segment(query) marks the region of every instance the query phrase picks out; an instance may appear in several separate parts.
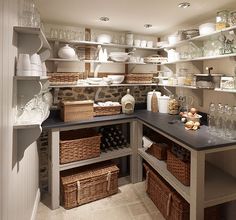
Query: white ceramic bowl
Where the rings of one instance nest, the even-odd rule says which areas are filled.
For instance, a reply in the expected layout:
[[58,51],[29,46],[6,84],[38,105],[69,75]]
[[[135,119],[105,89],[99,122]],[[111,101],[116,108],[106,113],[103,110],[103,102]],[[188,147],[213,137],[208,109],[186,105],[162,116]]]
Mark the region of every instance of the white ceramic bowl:
[[119,84],[123,82],[125,77],[124,75],[108,75],[107,77],[112,80],[112,83],[117,84]]
[[200,121],[202,117],[201,115],[197,114],[197,115],[190,117],[192,116],[188,116],[187,118],[187,121],[200,122]]
[[107,43],[107,44],[111,43],[112,39],[111,35],[105,34],[101,34],[97,36],[97,42],[102,43]]
[[111,52],[109,56],[110,56],[111,60],[118,62],[123,62],[127,61],[129,57],[128,53],[122,52]]
[[175,44],[180,41],[180,36],[178,35],[170,35],[169,37],[168,35],[168,40],[169,44]]
[[200,35],[205,35],[210,34],[214,32],[215,32],[216,28],[214,23],[205,23],[199,26],[199,31]]

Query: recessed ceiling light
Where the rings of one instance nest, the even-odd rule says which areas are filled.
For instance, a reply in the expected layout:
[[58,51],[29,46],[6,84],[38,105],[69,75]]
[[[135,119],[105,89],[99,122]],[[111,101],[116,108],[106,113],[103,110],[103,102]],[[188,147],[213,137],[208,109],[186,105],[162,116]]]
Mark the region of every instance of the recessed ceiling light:
[[180,8],[186,8],[190,7],[190,3],[188,2],[181,2],[183,3],[179,3],[178,6]]
[[103,16],[99,18],[100,21],[107,22],[111,19],[107,18],[109,17]]
[[151,28],[152,26],[152,24],[145,24],[144,27],[147,28]]

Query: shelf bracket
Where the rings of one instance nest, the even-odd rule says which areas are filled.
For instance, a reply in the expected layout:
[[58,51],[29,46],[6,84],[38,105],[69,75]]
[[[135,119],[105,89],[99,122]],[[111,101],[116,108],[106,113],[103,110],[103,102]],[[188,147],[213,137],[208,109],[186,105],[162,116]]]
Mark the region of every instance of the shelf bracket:
[[133,67],[129,69],[128,73],[132,74],[131,73],[133,72],[137,65],[135,63]]
[[102,64],[101,63],[97,63],[97,64],[94,71],[94,77],[98,77],[98,73],[100,68]]
[[102,89],[103,88],[99,87],[96,92],[95,94],[94,101],[96,102],[98,99],[99,95],[102,90]]

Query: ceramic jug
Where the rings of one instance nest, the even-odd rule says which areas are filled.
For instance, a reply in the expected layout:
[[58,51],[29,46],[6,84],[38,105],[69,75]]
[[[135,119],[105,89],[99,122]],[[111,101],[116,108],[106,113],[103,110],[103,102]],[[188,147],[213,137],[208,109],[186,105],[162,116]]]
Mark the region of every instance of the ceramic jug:
[[76,54],[74,49],[67,44],[66,45],[59,49],[58,54],[59,57],[63,59],[75,59]]
[[130,96],[130,91],[131,90],[127,89],[127,93],[126,95],[122,97],[121,101],[122,107],[122,112],[125,114],[132,114],[134,112],[135,100],[133,96],[131,94]]

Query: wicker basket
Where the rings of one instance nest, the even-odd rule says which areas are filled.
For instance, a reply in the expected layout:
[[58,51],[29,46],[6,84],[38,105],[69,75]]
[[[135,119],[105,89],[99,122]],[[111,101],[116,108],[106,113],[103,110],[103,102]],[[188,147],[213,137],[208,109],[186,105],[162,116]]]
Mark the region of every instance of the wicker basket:
[[146,172],[146,181],[147,187],[146,189],[148,194],[152,200],[159,210],[167,220],[189,220],[189,204],[170,186],[158,175],[148,166],[145,163],[144,165]]
[[143,83],[145,84],[152,83],[153,74],[142,74],[138,73],[140,74],[127,74],[125,77],[126,83],[135,83],[133,84],[139,83]]
[[190,186],[190,164],[189,162],[185,162],[176,157],[172,152],[168,150],[167,153],[167,169],[183,184],[187,186]]
[[167,158],[167,149],[170,148],[167,144],[163,143],[153,143],[151,147],[146,150],[146,152],[157,158],[159,160],[166,160]]
[[94,112],[95,116],[100,116],[113,115],[120,114],[121,110],[121,105],[117,106],[94,106]]
[[100,151],[101,135],[92,129],[79,129],[81,130],[76,130],[64,131],[60,132],[60,164],[63,164],[87,159],[97,157],[100,155]]
[[61,193],[62,205],[67,209],[68,209],[93,201],[109,196],[118,192],[118,174],[119,170],[117,166],[111,163],[104,163],[98,164],[81,168],[78,168],[61,172]]
[[48,76],[50,76],[49,81],[51,85],[70,84],[77,84],[77,81],[80,79],[81,73],[47,73]]

